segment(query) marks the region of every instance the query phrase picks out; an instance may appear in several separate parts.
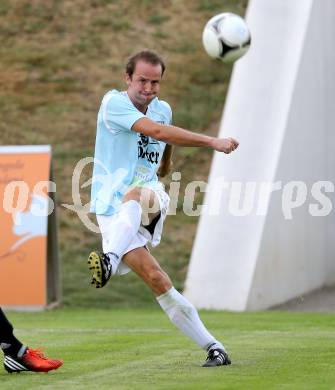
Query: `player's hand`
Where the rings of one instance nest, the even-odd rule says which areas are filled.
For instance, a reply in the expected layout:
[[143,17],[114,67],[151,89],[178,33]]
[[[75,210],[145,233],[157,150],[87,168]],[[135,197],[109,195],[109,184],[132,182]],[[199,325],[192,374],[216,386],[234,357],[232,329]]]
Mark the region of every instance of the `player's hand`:
[[232,138],[215,138],[213,141],[213,149],[219,152],[224,152],[222,153],[228,154],[235,150],[239,145],[238,141]]

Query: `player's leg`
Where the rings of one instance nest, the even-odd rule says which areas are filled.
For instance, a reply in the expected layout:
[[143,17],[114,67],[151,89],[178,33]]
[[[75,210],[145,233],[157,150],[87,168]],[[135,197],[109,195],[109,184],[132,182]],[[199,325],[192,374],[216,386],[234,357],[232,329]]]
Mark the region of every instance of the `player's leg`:
[[26,347],[14,336],[14,330],[12,324],[8,320],[1,308],[0,309],[0,344],[1,348],[5,354],[12,356],[22,356],[25,351]]
[[211,335],[205,327],[201,320],[195,307],[181,294],[174,288],[168,275],[162,269],[156,260],[146,249],[142,247],[129,252],[123,257],[123,261],[136,273],[138,274],[151,289],[155,295],[158,302],[161,307],[166,313],[170,319],[182,332],[193,340],[203,349],[208,352],[208,357],[204,366],[211,366],[226,365],[231,363],[229,358],[222,344]]
[[113,274],[115,274],[120,263],[123,254],[132,242],[140,227],[141,222],[145,225],[150,223],[159,213],[159,202],[153,190],[146,188],[134,187],[125,194],[122,205],[118,213],[112,216],[97,216],[97,218],[103,239],[107,248],[103,253],[93,251],[89,256],[88,262],[89,268],[92,272],[92,284],[99,288],[104,286]]
[[165,293],[173,287],[171,281],[169,277],[161,267],[154,257],[150,254],[146,248],[141,247],[133,250],[129,252],[123,256],[123,262],[143,280],[150,288],[153,292],[155,296],[158,296]]
[[8,320],[0,307],[0,345],[4,355],[4,368],[9,372],[33,371],[38,372],[45,372],[59,368],[64,363],[59,360],[50,359],[44,356],[41,351],[35,350],[25,346],[14,336],[13,326]]

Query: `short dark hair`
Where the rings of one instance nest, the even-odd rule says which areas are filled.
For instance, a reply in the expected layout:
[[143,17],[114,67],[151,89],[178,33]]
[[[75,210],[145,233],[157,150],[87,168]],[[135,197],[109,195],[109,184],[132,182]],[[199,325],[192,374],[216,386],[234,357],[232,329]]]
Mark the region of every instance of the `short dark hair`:
[[163,60],[159,55],[152,51],[148,50],[143,50],[131,56],[128,60],[126,66],[126,73],[131,77],[135,71],[136,65],[140,60],[144,61],[153,65],[158,65],[160,63],[162,71],[161,73],[162,77],[165,70],[165,64]]

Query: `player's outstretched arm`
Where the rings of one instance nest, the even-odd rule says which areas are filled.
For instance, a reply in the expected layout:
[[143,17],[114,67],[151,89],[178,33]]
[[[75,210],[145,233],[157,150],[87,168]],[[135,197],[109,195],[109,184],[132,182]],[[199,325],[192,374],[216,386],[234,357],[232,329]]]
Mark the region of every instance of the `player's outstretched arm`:
[[133,131],[141,133],[150,137],[173,145],[195,147],[209,147],[217,151],[228,154],[235,150],[239,144],[234,138],[216,138],[193,132],[171,125],[163,125],[146,118],[142,118],[135,122],[132,128]]

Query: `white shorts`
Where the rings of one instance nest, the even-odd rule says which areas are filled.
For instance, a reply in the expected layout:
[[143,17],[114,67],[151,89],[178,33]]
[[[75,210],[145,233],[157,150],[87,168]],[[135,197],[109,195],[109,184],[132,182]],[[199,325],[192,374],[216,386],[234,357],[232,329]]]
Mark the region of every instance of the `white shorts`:
[[[160,214],[157,220],[152,222],[154,226],[150,225],[152,233],[145,227],[141,225],[137,233],[124,253],[125,254],[137,248],[146,246],[149,242],[152,247],[156,246],[160,243],[164,222],[168,209],[170,199],[168,195],[164,190],[163,186],[161,184],[158,188],[152,189],[156,196],[159,202]],[[117,216],[117,213],[112,215],[96,215],[98,224],[102,235],[102,244],[103,252],[106,253],[113,251],[108,246],[110,230],[108,227],[114,220]],[[119,267],[116,271],[115,275],[122,275],[131,271],[129,267],[121,260]]]

